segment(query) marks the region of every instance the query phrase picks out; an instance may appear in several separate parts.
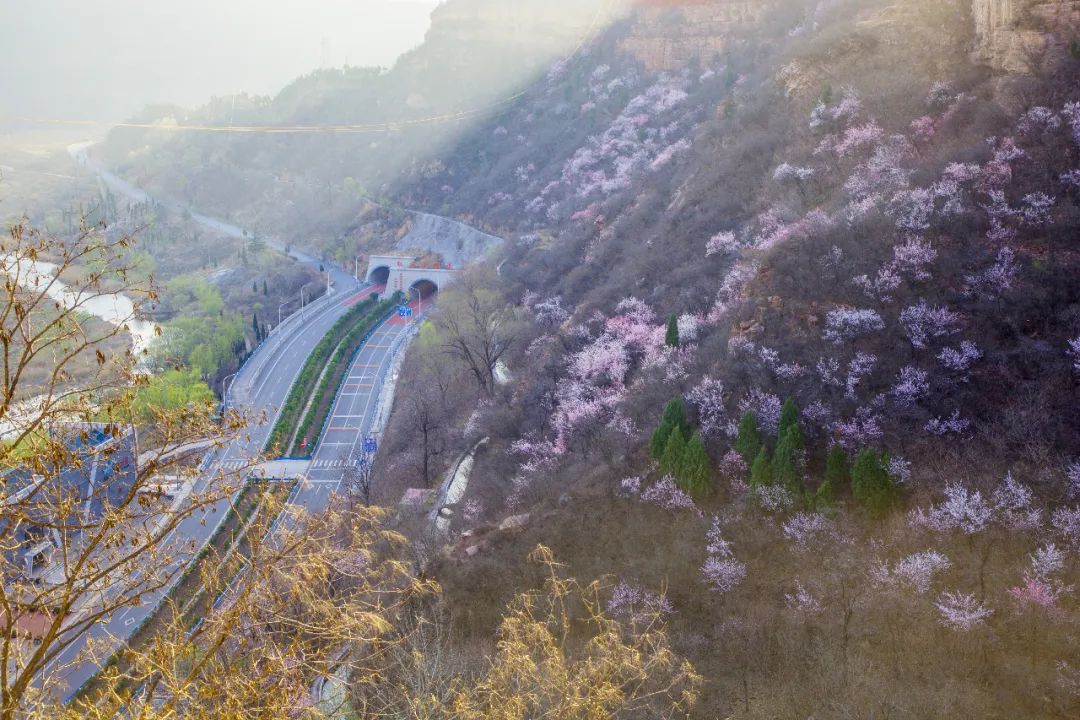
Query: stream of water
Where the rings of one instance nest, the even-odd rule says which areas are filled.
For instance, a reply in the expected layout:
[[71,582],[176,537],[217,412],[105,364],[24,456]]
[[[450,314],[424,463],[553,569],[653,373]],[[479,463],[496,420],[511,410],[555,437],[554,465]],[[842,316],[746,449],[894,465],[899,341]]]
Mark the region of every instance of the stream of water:
[[120,293],[104,291],[91,295],[74,292],[60,280],[55,279],[58,266],[49,262],[24,258],[17,261],[9,255],[2,260],[4,270],[26,290],[39,291],[48,286],[47,295],[67,309],[75,307],[116,327],[125,326],[132,339],[133,350],[137,353],[147,348],[152,339],[156,336],[154,323],[134,318],[135,304],[130,298]]

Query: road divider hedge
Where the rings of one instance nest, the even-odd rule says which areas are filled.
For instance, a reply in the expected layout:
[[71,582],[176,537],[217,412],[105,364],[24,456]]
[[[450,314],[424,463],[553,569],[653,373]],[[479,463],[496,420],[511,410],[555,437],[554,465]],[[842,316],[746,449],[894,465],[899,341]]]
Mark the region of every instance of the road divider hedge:
[[[290,456],[297,456],[303,453],[312,454],[334,405],[335,400],[349,373],[352,364],[358,352],[373,332],[389,317],[393,314],[398,303],[398,296],[380,303],[359,323],[349,330],[336,349],[328,363],[297,432],[290,452]],[[309,443],[304,452],[300,450],[299,445],[303,437],[309,437]],[[318,434],[313,437],[309,436],[313,431]]]
[[[354,332],[361,328],[370,328],[379,322],[397,302],[396,297],[379,302],[376,295],[371,295],[350,309],[336,321],[327,333],[313,349],[292,386],[268,439],[266,449],[273,453],[287,450],[294,437],[302,437],[297,431],[303,420],[305,410],[323,375],[323,370],[329,363],[345,337],[352,337]],[[363,337],[368,330],[359,330],[359,336]]]

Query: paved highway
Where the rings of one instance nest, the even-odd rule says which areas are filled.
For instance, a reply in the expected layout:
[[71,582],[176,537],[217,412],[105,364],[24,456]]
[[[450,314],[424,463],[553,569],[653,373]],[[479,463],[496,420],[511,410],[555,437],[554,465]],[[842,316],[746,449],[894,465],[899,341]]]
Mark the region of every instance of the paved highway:
[[[344,270],[328,265],[335,285],[334,291],[282,323],[258,349],[237,375],[230,388],[228,400],[231,406],[256,418],[265,415],[269,422],[249,426],[243,436],[215,454],[205,473],[196,481],[194,492],[205,491],[210,483],[231,471],[249,465],[265,444],[278,411],[309,353],[347,309],[366,295],[383,288],[361,285]],[[165,592],[159,591],[145,595],[140,604],[114,613],[109,620],[91,628],[54,660],[46,670],[47,674],[58,668],[64,679],[53,690],[56,696],[66,698],[97,672],[97,663],[81,655],[90,641],[112,645],[122,642],[157,606]],[[178,572],[207,541],[228,509],[229,501],[223,500],[185,519],[166,540],[176,559],[171,565],[158,571]],[[138,201],[146,200],[145,193],[90,161],[85,155],[86,145],[68,148],[76,162],[93,169],[110,188]],[[219,231],[241,236],[242,232],[238,227],[200,216],[199,222],[210,224]],[[317,267],[320,261],[316,258],[294,251],[291,255],[299,261]],[[268,244],[279,245],[268,238]]]
[[346,465],[361,453],[363,439],[372,433],[382,392],[393,379],[389,375],[395,354],[403,348],[409,337],[410,321],[395,316],[379,327],[357,354],[333,406],[332,412],[312,459],[307,475],[294,499],[294,504],[312,513],[326,508],[333,493],[340,491]]

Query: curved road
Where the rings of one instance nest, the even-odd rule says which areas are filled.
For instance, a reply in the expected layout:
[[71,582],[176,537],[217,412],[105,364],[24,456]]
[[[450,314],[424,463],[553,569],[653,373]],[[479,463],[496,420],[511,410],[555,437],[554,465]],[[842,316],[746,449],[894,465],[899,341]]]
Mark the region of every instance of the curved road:
[[[335,288],[332,292],[282,323],[258,349],[239,372],[230,389],[227,400],[231,406],[256,418],[264,414],[270,422],[250,425],[240,438],[213,454],[205,473],[196,481],[193,493],[203,491],[218,477],[250,464],[263,448],[279,410],[310,351],[353,303],[378,288],[359,284],[348,272],[327,263]],[[155,610],[167,589],[144,595],[140,605],[123,609],[87,631],[54,660],[47,669],[60,668],[64,679],[54,691],[58,697],[67,698],[98,671],[98,663],[82,655],[90,639],[119,645]],[[177,558],[165,571],[176,576],[212,535],[229,508],[230,500],[223,500],[187,518],[170,535],[166,541]],[[139,201],[149,199],[144,192],[92,162],[85,154],[88,144],[68,148],[76,162],[98,173],[104,183],[117,192]],[[325,507],[332,473],[343,474],[343,468],[327,466],[313,478],[312,483],[294,495],[294,502],[310,509]],[[244,234],[240,227],[202,216],[193,216],[195,221],[235,237]],[[378,333],[356,359],[367,357],[373,363],[389,362],[380,352],[389,350],[380,346]],[[294,249],[289,254],[302,263],[318,267],[320,260]],[[314,464],[327,459],[326,450],[320,447]],[[268,244],[283,249],[283,243],[268,239]],[[379,388],[371,387],[370,391],[377,396]]]

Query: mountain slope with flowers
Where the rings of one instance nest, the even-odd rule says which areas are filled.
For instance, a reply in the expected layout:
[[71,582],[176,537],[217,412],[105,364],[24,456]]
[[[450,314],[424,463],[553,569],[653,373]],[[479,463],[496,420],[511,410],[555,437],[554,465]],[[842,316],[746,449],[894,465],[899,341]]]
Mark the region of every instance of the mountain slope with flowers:
[[[1056,53],[1022,75],[982,65],[970,6],[907,2],[784,4],[733,31],[724,53],[653,73],[623,50],[624,25],[551,72],[543,85],[460,145],[440,173],[411,185],[402,198],[494,228],[513,238],[498,275],[484,279],[514,305],[508,383],[473,395],[463,390],[440,411],[441,460],[488,436],[455,527],[465,534],[433,570],[445,584],[456,624],[466,635],[490,632],[494,610],[528,575],[517,561],[536,542],[548,543],[580,576],[606,577],[612,613],[658,612],[707,681],[703,717],[985,716],[1064,717],[1080,708],[1080,658],[1075,653],[1080,536],[1080,421],[1076,403],[1080,364],[1080,212],[1080,91],[1077,53]],[[400,403],[385,446],[399,451],[380,470],[383,488],[417,481],[418,449],[406,439],[418,416]],[[446,327],[435,318],[431,344],[414,349],[406,398],[418,395]],[[1079,29],[1068,22],[1053,28],[1056,49]]]
[[[525,88],[515,100],[442,144],[409,138],[425,152],[397,165],[395,180],[377,177],[391,205],[451,215],[510,239],[491,264],[468,269],[444,292],[409,352],[371,487],[377,503],[393,506],[407,488],[432,487],[468,453],[472,469],[465,497],[440,516],[450,530],[432,543],[427,516],[402,512],[400,522],[423,546],[421,565],[441,582],[454,650],[490,642],[507,601],[536,580],[524,558],[541,542],[578,577],[600,579],[595,601],[625,623],[659,622],[706,680],[696,717],[1074,717],[1080,710],[1080,412],[1080,23],[1073,3],[846,0],[698,1],[644,3]],[[273,209],[294,227],[317,226],[322,249],[346,258],[399,234],[402,217],[362,202],[355,186],[327,194],[327,212],[315,213],[315,188],[334,188],[367,151],[352,144],[333,168],[304,141],[281,141],[306,174],[303,191],[275,182]],[[312,91],[326,107],[359,100],[338,86],[315,94],[311,80],[292,89],[294,102]],[[263,148],[256,187],[265,187],[276,150]],[[237,165],[248,140],[206,160]],[[259,200],[244,199],[244,212],[258,215]]]

